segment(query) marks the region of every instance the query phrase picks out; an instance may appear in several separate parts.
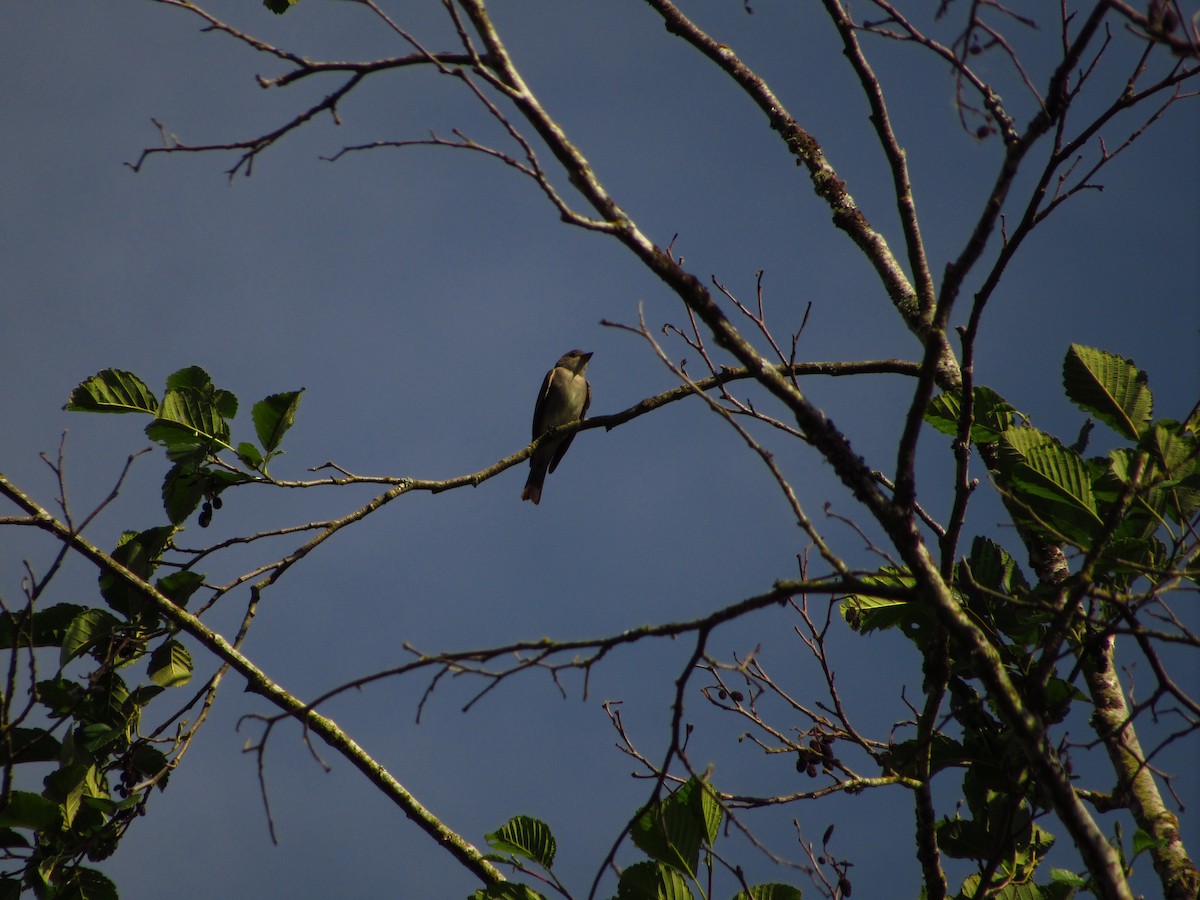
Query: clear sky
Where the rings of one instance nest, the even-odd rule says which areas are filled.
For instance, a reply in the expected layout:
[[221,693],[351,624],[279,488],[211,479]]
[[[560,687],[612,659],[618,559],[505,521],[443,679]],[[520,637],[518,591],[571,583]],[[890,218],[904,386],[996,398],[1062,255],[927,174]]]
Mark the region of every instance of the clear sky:
[[[234,438],[250,439],[249,404],[275,391],[307,389],[274,475],[296,479],[329,459],[358,474],[444,478],[479,470],[525,445],[539,380],[566,349],[592,350],[593,415],[616,412],[675,383],[642,342],[599,321],[686,324],[679,302],[612,239],[565,227],[531,182],[482,155],[422,147],[331,156],[345,145],[464,132],[484,142],[501,138],[454,80],[411,70],[374,79],[340,106],[340,126],[324,115],[256,160],[252,177],[226,178],[232,155],[156,156],[137,175],[125,165],[160,140],[152,119],[191,144],[240,140],[278,126],[340,84],[336,77],[263,91],[253,79],[288,71],[180,10],[150,3],[56,4],[24,1],[0,9],[0,265],[3,271],[0,469],[48,505],[56,487],[38,452],[54,452],[64,429],[72,507],[88,511],[107,494],[127,455],[147,445],[138,420],[62,413],[70,388],[103,367],[134,370],[157,391],[172,370],[198,364],[243,400]],[[472,489],[406,496],[331,541],[265,595],[246,653],[300,698],[406,660],[405,643],[430,651],[490,645],[522,638],[599,636],[644,624],[694,618],[793,577],[806,543],[765,470],[729,429],[693,400],[611,431],[580,434],[537,507],[519,502],[523,465]],[[641,4],[537,2],[498,4],[494,14],[529,82],[644,233],[685,258],[687,268],[751,301],[762,268],[769,321],[785,337],[813,304],[798,352],[806,361],[920,357],[868,265],[841,233],[760,113]],[[1072,341],[1118,352],[1148,370],[1158,416],[1184,417],[1200,393],[1196,102],[1180,104],[1061,210],[1024,246],[985,317],[976,375],[1047,430],[1073,439],[1085,416],[1062,396],[1061,359]],[[435,813],[474,842],[518,812],[546,819],[559,835],[560,875],[582,894],[622,823],[647,796],[600,704],[620,699],[631,737],[655,760],[666,746],[670,693],[692,645],[686,639],[625,648],[594,669],[586,699],[579,677],[566,676],[567,699],[541,674],[514,679],[462,714],[480,682],[442,682],[414,723],[425,680],[389,681],[337,700],[326,710]],[[271,847],[243,715],[270,711],[229,681],[219,710],[163,794],[104,867],[128,896],[465,897],[474,882],[340,759],[322,772],[291,726],[273,735],[265,769],[280,846]],[[695,3],[698,20],[757,68],[822,147],[869,219],[901,247],[889,180],[862,99],[829,24],[808,4]],[[949,73],[913,48],[867,40],[906,149],[936,277],[967,240],[1001,151],[959,129]],[[908,800],[900,792],[791,807],[759,821],[776,852],[798,860],[791,818],[811,840],[836,822],[835,852],[855,860],[856,897],[917,883]],[[388,57],[409,51],[357,4],[306,1],[281,18],[250,2],[222,2],[211,9],[261,38],[321,59]],[[832,641],[840,684],[877,735],[904,714],[899,691],[921,687],[917,657],[896,634],[856,638],[835,622]],[[895,375],[804,384],[873,466],[889,472],[909,387]],[[231,493],[208,533],[190,525],[183,545],[350,512],[376,493],[365,488]],[[788,758],[765,758],[692,693],[693,760],[714,763],[718,788],[763,793],[807,789]],[[709,649],[726,658],[762,647],[766,666],[808,703],[821,696],[817,669],[791,635],[794,618],[773,610],[717,632]],[[98,545],[162,521],[157,496],[166,465],[159,450],[137,460],[123,492],[88,532]],[[866,518],[811,450],[783,441],[774,445],[808,512]],[[921,503],[944,516],[951,482],[946,442],[931,431],[923,439]],[[433,50],[455,46],[439,4],[403,4],[394,12]],[[53,549],[35,541],[0,545],[0,593],[18,597],[22,557],[45,567]],[[850,529],[820,520],[856,565],[877,564]],[[210,617],[215,629],[236,628],[246,597],[233,593]],[[997,59],[987,73],[1026,118],[1019,86]],[[808,884],[738,846],[735,855],[762,876]],[[63,576],[60,601],[92,588],[94,575],[77,566]],[[1017,544],[985,501],[970,526]],[[1032,39],[1031,70],[1043,80],[1054,27]],[[219,581],[269,558],[245,553],[209,573]],[[1150,112],[1117,119],[1104,134],[1111,149]],[[1097,87],[1127,78],[1129,56],[1096,74]],[[1200,801],[1194,773],[1178,788],[1193,810]],[[1192,852],[1200,848],[1200,827],[1184,816]],[[1186,756],[1166,754],[1163,769],[1181,770]],[[697,372],[696,353],[667,342]]]

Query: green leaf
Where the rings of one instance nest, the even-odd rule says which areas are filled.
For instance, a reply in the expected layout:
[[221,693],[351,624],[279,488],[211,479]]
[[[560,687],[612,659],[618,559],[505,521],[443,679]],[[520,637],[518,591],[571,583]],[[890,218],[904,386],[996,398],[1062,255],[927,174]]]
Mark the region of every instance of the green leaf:
[[[0,848],[11,848],[16,847],[25,848],[29,848],[31,845],[28,839],[19,832],[9,828],[0,828]],[[0,879],[0,900],[1,900],[9,895],[5,893],[8,883],[6,879]]]
[[[80,726],[74,733],[74,748],[72,752],[81,757],[92,758],[88,754],[94,754],[112,747],[123,740],[124,734],[123,729],[117,729],[108,724],[98,722]],[[85,750],[87,754],[76,754],[79,748]]]
[[107,641],[115,628],[120,628],[123,623],[106,610],[95,608],[85,609],[76,616],[64,633],[60,654],[60,667],[65,667],[68,662]]
[[4,740],[0,741],[0,766],[5,766],[33,762],[58,760],[61,750],[61,743],[51,733],[39,728],[11,727],[6,730]]
[[1052,868],[1050,872],[1050,878],[1052,883],[1061,883],[1071,885],[1075,887],[1082,888],[1087,885],[1087,879],[1069,870],[1058,868]]
[[512,882],[504,882],[490,885],[486,888],[477,889],[472,895],[472,900],[545,900],[544,895],[537,893],[527,886],[523,884]]
[[228,487],[250,481],[250,477],[242,474],[213,468],[206,465],[203,452],[193,452],[185,455],[166,475],[162,489],[164,508],[173,525],[180,525],[193,513],[203,500],[215,498]]
[[190,389],[209,394],[215,391],[215,386],[209,374],[201,366],[193,366],[180,369],[168,376],[166,383],[167,390]]
[[1042,894],[1043,900],[1070,900],[1089,883],[1086,879],[1068,870],[1052,868],[1050,872],[1050,882],[1042,888]]
[[35,688],[35,693],[39,702],[48,709],[54,716],[66,716],[71,715],[73,711],[84,699],[84,692],[81,687],[64,678],[56,678],[37,682]]
[[1151,420],[1153,403],[1145,372],[1138,369],[1131,360],[1093,348],[1071,344],[1065,359],[1063,369],[1063,382],[1067,395],[1074,403],[1104,422],[1128,439],[1135,440],[1144,433]]
[[1164,420],[1155,423],[1153,428],[1147,432],[1140,442],[1140,446],[1154,454],[1156,461],[1167,474],[1168,479],[1176,479],[1191,474],[1197,470],[1198,456],[1200,452],[1200,442],[1192,435],[1185,432],[1179,423],[1171,420]]
[[931,425],[938,431],[951,436],[958,435],[958,422],[961,415],[961,392],[955,391],[943,393],[931,398],[924,415],[926,422]]
[[5,805],[0,810],[0,827],[27,828],[42,830],[57,828],[61,825],[59,806],[39,794],[14,790],[10,794]]
[[484,835],[490,847],[502,853],[509,853],[532,860],[549,871],[552,867],[556,851],[556,841],[548,825],[540,820],[526,816],[515,816],[495,832]]
[[273,394],[255,404],[252,410],[252,416],[259,441],[262,447],[269,454],[273,453],[278,447],[285,433],[293,424],[303,390]]
[[1005,491],[1012,512],[1025,525],[1052,539],[1086,546],[1103,525],[1098,513],[1088,467],[1078,453],[1062,445],[1058,440],[1031,427],[1007,429],[1001,436],[996,459],[998,482]]
[[263,0],[263,5],[269,10],[277,15],[281,15],[286,12],[300,0]]
[[264,458],[262,454],[254,444],[245,441],[239,443],[236,448],[236,453],[243,464],[252,469],[261,469],[264,462]]
[[157,417],[146,429],[147,435],[153,440],[174,449],[199,448],[207,450],[211,448],[232,449],[229,444],[230,434],[228,425],[220,412],[218,403],[213,396],[195,388],[183,387],[167,391]]
[[178,606],[185,607],[188,600],[194,592],[203,585],[204,578],[202,574],[188,570],[180,570],[158,579],[155,584],[156,588]]
[[1140,854],[1147,851],[1163,847],[1168,843],[1166,839],[1156,839],[1147,832],[1139,828],[1135,830],[1132,840],[1132,845],[1135,857]]
[[192,659],[184,646],[176,641],[170,640],[155,649],[151,655],[149,666],[149,676],[153,682],[164,687],[178,687],[187,684],[191,679],[193,668]]
[[[846,595],[839,605],[839,610],[851,628],[864,636],[874,631],[897,628],[920,648],[925,648],[928,636],[933,634],[933,619],[928,606],[905,599],[874,596],[868,593]],[[915,587],[915,579],[906,571],[887,567],[874,574],[859,578],[862,582],[892,589],[898,588],[909,589]]]
[[[157,567],[162,554],[169,545],[176,531],[175,526],[161,526],[138,533],[126,532],[111,557],[143,581],[148,581]],[[139,613],[153,611],[153,603],[136,587],[119,574],[105,571],[101,573],[99,580],[101,594],[112,610],[132,618]]]
[[87,710],[82,712],[90,722],[107,725],[124,730],[136,722],[139,708],[130,702],[129,691],[123,679],[114,672],[109,671],[93,679],[92,693],[95,698]]
[[[168,766],[168,759],[162,752],[146,744],[137,744],[130,752],[130,761],[135,771],[146,778],[156,776]],[[160,785],[166,783],[164,778]]]
[[[994,891],[989,891],[986,895],[989,899],[1002,900],[1049,900],[1037,884],[1027,883],[1010,883]],[[980,896],[979,889],[981,878],[978,874],[966,877],[962,884],[962,888],[958,897],[963,898],[974,898]]]
[[994,846],[993,838],[982,824],[972,819],[957,818],[940,820],[935,826],[938,848],[947,856],[960,859],[987,859]]
[[1165,476],[1156,489],[1163,494],[1163,507],[1177,522],[1182,524],[1190,519],[1200,507],[1200,441],[1183,430],[1179,423],[1167,419],[1154,424],[1138,445],[1151,454],[1154,460]]
[[143,707],[149,703],[155,697],[164,692],[164,688],[158,685],[151,684],[149,685],[141,685],[130,694],[130,700],[139,707]]
[[69,870],[54,895],[54,900],[118,900],[118,893],[116,885],[102,873],[94,868],[76,867]]
[[207,486],[206,472],[197,468],[195,460],[178,461],[168,472],[163,481],[162,492],[164,507],[170,522],[174,525],[182,524],[195,511],[206,494]]
[[72,392],[64,409],[71,411],[113,413],[137,412],[153,414],[159,409],[158,401],[146,385],[133,373],[115,369],[106,369],[78,385]]
[[45,794],[47,798],[57,802],[60,807],[64,826],[70,828],[79,809],[91,766],[86,764],[76,763],[62,767],[46,776],[45,781],[46,789]]
[[31,617],[25,613],[0,612],[0,649],[9,649],[15,647],[38,647],[61,646],[66,630],[74,619],[86,607],[66,603],[54,605],[34,612]]
[[618,885],[617,900],[693,900],[693,896],[684,878],[678,871],[663,864],[649,861],[644,861],[628,867],[622,872]]
[[654,859],[694,877],[698,870],[700,848],[706,844],[711,847],[715,840],[722,814],[721,809],[710,786],[694,777],[665,799],[643,810],[632,824],[630,833],[634,844]]
[[[1019,413],[996,392],[989,388],[981,386],[974,390],[973,420],[969,439],[974,443],[992,443],[998,439],[999,434],[1014,424]],[[925,420],[940,432],[957,437],[962,411],[962,397],[960,391],[950,391],[932,398],[925,413]]]
[[1028,593],[1029,585],[1014,558],[998,544],[988,538],[977,536],[972,543],[969,562],[971,576],[975,583],[989,590],[1008,595],[1020,595]]
[[751,886],[749,892],[742,891],[735,895],[734,900],[802,900],[802,893],[797,887],[780,883],[767,883],[762,885]]
[[923,766],[920,754],[929,753],[930,762],[929,773],[933,774],[950,767],[965,767],[971,762],[962,744],[943,734],[934,732],[929,743],[921,739],[911,739],[894,745],[889,748],[884,757],[889,768],[899,774],[911,777],[923,777]]

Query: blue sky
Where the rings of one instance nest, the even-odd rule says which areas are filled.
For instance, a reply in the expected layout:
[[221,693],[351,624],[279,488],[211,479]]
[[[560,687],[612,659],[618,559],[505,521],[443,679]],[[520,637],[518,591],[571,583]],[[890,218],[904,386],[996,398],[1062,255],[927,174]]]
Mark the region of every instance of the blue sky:
[[[263,91],[252,78],[286,71],[180,10],[148,3],[71,5],[19,2],[0,11],[0,75],[6,124],[0,146],[0,260],[5,276],[0,350],[9,364],[1,395],[0,469],[47,504],[56,488],[37,452],[54,451],[64,428],[71,504],[88,511],[106,495],[127,455],[148,443],[134,418],[70,415],[60,410],[72,386],[105,366],[134,370],[158,391],[169,372],[196,363],[243,400],[234,437],[250,438],[249,404],[271,392],[306,388],[299,417],[272,472],[291,479],[330,459],[355,473],[440,478],[476,471],[524,446],[540,377],[571,346],[592,350],[593,415],[615,412],[674,384],[643,343],[599,320],[686,324],[680,304],[612,239],[565,227],[531,183],[487,158],[417,147],[329,157],[345,145],[463,131],[484,142],[500,138],[453,80],[413,71],[376,79],[341,105],[341,126],[324,116],[257,159],[252,177],[226,178],[230,155],[157,156],[136,175],[125,165],[159,140],[151,118],[193,144],[241,139],[275,127],[334,88],[335,79]],[[599,636],[648,623],[696,617],[794,576],[805,541],[764,469],[718,419],[691,401],[610,431],[580,434],[537,508],[519,502],[524,466],[470,489],[405,497],[332,540],[266,595],[246,653],[301,698],[405,660],[405,642],[426,650],[469,648],[522,638]],[[524,75],[644,233],[679,253],[700,278],[715,276],[747,301],[763,268],[768,317],[782,337],[813,307],[799,348],[802,360],[919,358],[873,275],[756,110],[641,4],[521,3],[494,12]],[[1098,178],[1105,190],[1083,192],[1055,214],[1021,251],[986,314],[976,374],[1045,429],[1073,439],[1084,417],[1061,395],[1061,359],[1072,341],[1121,353],[1148,370],[1158,415],[1183,418],[1200,393],[1196,104],[1180,104]],[[600,703],[621,699],[629,732],[652,759],[666,746],[670,689],[691,647],[683,639],[623,649],[594,670],[587,699],[572,676],[567,699],[537,674],[510,681],[463,715],[478,683],[444,682],[414,724],[424,680],[388,681],[332,703],[327,711],[439,816],[474,842],[518,812],[545,818],[559,835],[560,873],[579,893],[648,785],[633,778]],[[267,710],[229,681],[219,710],[152,811],[104,866],[129,897],[289,896],[466,896],[474,883],[345,764],[321,771],[291,727],[273,736],[266,769],[280,846],[271,847],[242,715]],[[900,248],[889,182],[862,100],[828,23],[806,7],[698,4],[694,15],[759,70],[823,148],[868,218]],[[935,276],[961,247],[985,196],[1000,149],[958,128],[948,73],[910,47],[868,41],[909,159]],[[855,860],[856,896],[917,882],[906,797],[885,793],[795,807],[760,820],[776,851],[798,859],[791,817],[810,840],[836,822],[836,851]],[[254,34],[318,58],[371,58],[408,52],[359,6],[308,0],[282,18],[243,2],[211,7]],[[902,716],[900,685],[920,690],[916,655],[894,635],[857,638],[833,626],[839,684],[877,735]],[[805,387],[875,467],[889,471],[908,395],[900,377],[805,383]],[[209,533],[190,526],[184,544],[348,513],[375,494],[364,488],[230,495]],[[761,793],[801,790],[790,759],[764,758],[693,695],[694,760],[715,762],[719,788]],[[821,695],[816,668],[790,635],[794,619],[771,610],[715,634],[715,655],[762,650],[767,666],[808,702]],[[875,565],[851,530],[821,517],[822,505],[866,523],[852,499],[805,446],[774,445],[806,508],[856,565]],[[92,525],[91,539],[110,546],[122,530],[159,524],[160,452],[138,459],[119,499]],[[950,482],[946,444],[931,431],[922,439],[921,503],[945,514]],[[18,596],[21,558],[49,560],[48,544],[7,540],[0,550],[0,593]],[[397,12],[432,49],[453,46],[438,5]],[[767,877],[807,884],[731,841],[740,860]],[[235,628],[246,597],[231,595],[210,617],[215,629]],[[1027,117],[1018,86],[997,62],[987,74]],[[1053,28],[1031,36],[1036,72],[1054,49]],[[970,528],[996,534],[997,507],[981,501]],[[79,565],[64,573],[62,592],[90,590],[92,575]],[[244,554],[209,573],[219,581],[264,559]],[[1136,113],[1105,132],[1111,147],[1143,120]],[[1122,84],[1129,63],[1100,71],[1096,83]],[[1186,801],[1200,802],[1195,779],[1178,785]],[[1186,754],[1166,755],[1163,768],[1179,770]],[[1193,851],[1200,831],[1184,817]]]

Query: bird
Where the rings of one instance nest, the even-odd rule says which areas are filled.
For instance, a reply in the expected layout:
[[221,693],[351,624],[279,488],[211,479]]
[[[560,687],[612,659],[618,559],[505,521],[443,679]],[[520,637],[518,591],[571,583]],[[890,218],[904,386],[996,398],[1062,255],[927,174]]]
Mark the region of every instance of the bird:
[[[545,377],[535,406],[532,428],[533,439],[537,439],[553,428],[583,418],[591,403],[591,389],[583,374],[593,353],[574,349],[562,356]],[[542,442],[533,452],[530,458],[530,473],[520,498],[536,505],[540,502],[545,476],[555,470],[574,438],[573,433]]]

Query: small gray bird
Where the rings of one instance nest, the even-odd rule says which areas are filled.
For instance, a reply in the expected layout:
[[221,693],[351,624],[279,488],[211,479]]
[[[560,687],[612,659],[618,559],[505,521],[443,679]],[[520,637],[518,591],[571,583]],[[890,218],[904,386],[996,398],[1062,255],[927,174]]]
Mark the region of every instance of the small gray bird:
[[[554,427],[582,419],[591,403],[591,391],[584,375],[592,353],[574,349],[563,355],[545,377],[534,411],[532,433],[534,440]],[[522,500],[531,500],[536,506],[540,501],[544,480],[548,472],[554,471],[569,447],[574,437],[573,433],[541,443],[530,457],[530,473],[522,494]]]

